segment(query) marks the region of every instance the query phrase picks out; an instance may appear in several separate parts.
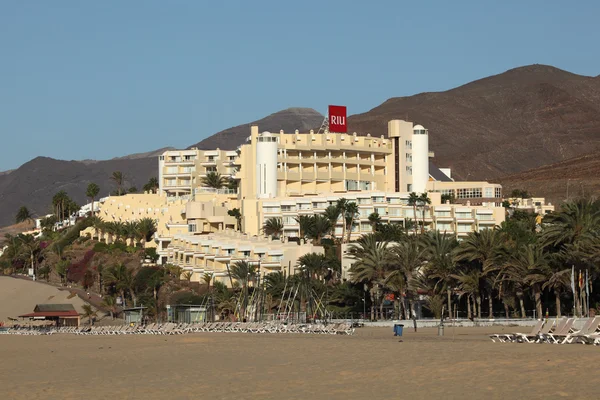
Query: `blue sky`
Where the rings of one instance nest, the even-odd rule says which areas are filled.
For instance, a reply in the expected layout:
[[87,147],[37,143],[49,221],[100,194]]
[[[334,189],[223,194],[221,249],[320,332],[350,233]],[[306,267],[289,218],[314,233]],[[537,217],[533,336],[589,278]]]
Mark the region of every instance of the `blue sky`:
[[594,1],[399,1],[280,1],[271,0],[237,1],[181,0],[167,1],[22,1],[0,0],[0,171],[15,168],[38,154],[63,159],[102,159],[169,146],[184,147],[226,128],[258,119],[290,106],[312,107],[325,114],[327,104],[346,104],[350,114],[368,111],[390,97],[444,90],[518,66],[536,63],[548,64],[584,75],[600,75],[600,53],[596,50],[600,37],[597,18],[600,13],[600,2]]

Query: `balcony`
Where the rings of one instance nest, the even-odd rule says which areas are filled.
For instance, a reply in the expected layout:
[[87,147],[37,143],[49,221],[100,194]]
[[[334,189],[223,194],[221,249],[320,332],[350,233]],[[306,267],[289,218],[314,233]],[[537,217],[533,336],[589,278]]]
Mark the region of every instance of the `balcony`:
[[314,172],[310,172],[304,171],[302,173],[302,180],[305,180],[312,181],[316,179],[316,175]]
[[343,180],[344,178],[344,172],[342,171],[337,171],[333,170],[329,173],[331,173],[331,179],[334,180]]
[[320,180],[330,180],[329,171],[318,171],[317,174],[317,179]]
[[299,172],[295,172],[287,171],[286,175],[286,179],[288,180],[295,181],[299,181],[300,179],[300,174]]

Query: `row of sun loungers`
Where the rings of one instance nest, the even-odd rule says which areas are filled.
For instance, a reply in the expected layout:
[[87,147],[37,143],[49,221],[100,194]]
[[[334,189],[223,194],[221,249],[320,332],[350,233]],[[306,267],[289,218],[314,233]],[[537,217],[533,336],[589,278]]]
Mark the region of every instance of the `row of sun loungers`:
[[600,345],[600,317],[595,317],[587,319],[581,329],[574,329],[575,318],[563,318],[559,320],[538,320],[530,333],[500,334],[489,335],[492,341],[506,343],[510,342],[525,343],[544,343],[561,344],[580,343]]
[[68,327],[16,327],[10,328],[4,333],[22,335],[40,335],[63,334],[90,335],[118,335],[137,334],[160,335],[172,335],[203,332],[271,333],[296,333],[341,335],[352,335],[355,330],[350,323],[324,324],[286,324],[267,322],[246,323],[238,322],[216,322],[212,323],[181,324],[171,323],[160,324],[156,323],[143,326],[139,325],[133,326],[124,325],[114,326]]

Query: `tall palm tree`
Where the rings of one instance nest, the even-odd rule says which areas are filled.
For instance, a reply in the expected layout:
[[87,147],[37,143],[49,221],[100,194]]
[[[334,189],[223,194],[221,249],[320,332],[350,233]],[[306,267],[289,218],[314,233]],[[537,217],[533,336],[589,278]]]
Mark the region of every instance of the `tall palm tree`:
[[334,205],[329,205],[325,210],[323,214],[323,216],[329,220],[330,222],[331,231],[330,232],[331,236],[335,239],[335,228],[341,214],[341,210],[338,206]]
[[54,208],[55,214],[61,223],[64,219],[65,211],[65,207],[70,199],[65,191],[61,190],[54,195],[52,201]]
[[414,233],[416,236],[417,232],[417,222],[416,224],[417,218],[417,207],[419,203],[419,196],[416,192],[412,192],[409,194],[408,203],[407,201],[408,206],[412,206],[413,208],[413,217],[415,222],[414,227]]
[[246,261],[239,261],[230,266],[229,271],[228,271],[231,279],[234,279],[241,285],[242,289],[243,297],[241,307],[241,315],[245,316],[248,303],[248,290],[249,282],[254,279],[256,272],[255,267]]
[[426,192],[423,192],[418,198],[418,205],[421,209],[422,219],[421,234],[423,234],[425,229],[425,212],[429,204],[431,204],[431,201]]
[[143,190],[149,192],[156,193],[159,187],[159,183],[157,178],[155,177],[151,177],[147,183],[143,186]]
[[[481,318],[481,294],[480,289],[483,276],[481,271],[477,268],[473,268],[473,269],[462,271],[452,277],[458,281],[459,296],[467,295],[468,314],[468,318],[474,317]],[[473,302],[473,310],[471,310],[471,299]]]
[[452,306],[451,297],[453,285],[455,280],[453,276],[456,272],[456,266],[454,258],[454,252],[458,244],[457,240],[453,237],[443,234],[438,231],[434,231],[423,237],[425,257],[429,260],[427,265],[428,273],[428,277],[434,279],[436,282],[435,286],[440,286],[446,290],[447,294],[447,304],[448,316],[452,319]]
[[382,301],[383,293],[383,288],[386,282],[388,269],[392,262],[391,255],[387,242],[378,242],[375,234],[368,234],[363,236],[350,246],[350,257],[354,262],[350,268],[351,278],[352,282],[366,284],[370,294],[371,300],[371,320],[375,319],[375,303]]
[[125,292],[129,293],[134,303],[136,299],[134,288],[134,280],[133,271],[125,266],[124,264],[120,263],[105,269],[103,272],[104,274],[104,281],[111,285],[114,285],[115,288],[119,293],[125,305]]
[[116,184],[117,188],[117,195],[120,196],[124,193],[123,190],[123,186],[125,182],[125,175],[120,171],[114,171],[110,177],[111,180]]
[[547,289],[552,290],[555,296],[557,318],[561,318],[561,301],[560,297],[563,292],[569,288],[570,282],[569,284],[570,279],[571,269],[563,267],[559,262],[554,266],[549,265],[543,269],[546,279],[542,286],[543,291]]
[[509,277],[510,271],[514,271],[515,280],[523,280],[523,283],[531,287],[534,297],[537,317],[541,317],[543,311],[541,301],[542,285],[548,280],[545,272],[549,264],[549,258],[548,254],[544,252],[542,247],[538,245],[530,245],[523,246],[511,257],[508,263]]
[[284,226],[281,218],[273,217],[267,220],[263,226],[263,230],[264,234],[270,236],[275,236],[273,237],[278,238],[283,234],[283,230]]
[[23,206],[21,206],[18,211],[15,218],[15,221],[17,224],[23,222],[28,222],[33,220],[33,216],[30,212],[27,207]]
[[298,258],[298,265],[301,271],[311,278],[314,279],[322,280],[327,273],[330,266],[329,260],[325,255],[316,253],[308,253]]
[[347,227],[345,215],[346,217],[346,211],[349,203],[347,199],[343,198],[339,198],[336,203],[336,207],[338,210],[342,218],[342,234],[341,241],[343,244],[346,236],[346,225]]
[[[391,248],[392,253],[391,257],[392,265],[386,280],[398,279],[406,283],[407,295],[414,295],[415,289],[413,284],[415,276],[421,272],[425,260],[425,250],[416,236],[408,237]],[[410,313],[406,309],[407,313],[406,317],[410,319]],[[400,275],[399,279],[397,275]]]
[[24,256],[28,258],[33,272],[34,281],[36,278],[36,268],[35,270],[36,263],[35,261],[40,250],[40,245],[33,235],[17,234],[17,239],[19,243],[19,248]]
[[103,298],[102,305],[108,309],[112,320],[113,319],[116,312],[116,300],[114,296],[104,296]]
[[[491,276],[499,271],[505,256],[504,239],[501,233],[496,230],[486,229],[479,232],[473,232],[468,235],[466,239],[462,241],[456,250],[455,257],[456,261],[476,262],[480,265],[483,276]],[[493,319],[493,285],[488,287],[489,301],[489,317]]]
[[216,172],[208,172],[205,177],[202,177],[201,182],[202,186],[210,188],[221,189],[227,184],[227,180],[223,177],[222,177],[220,173]]
[[347,242],[350,242],[352,231],[352,227],[355,220],[358,214],[358,205],[353,202],[349,202],[346,206],[344,215],[345,223],[347,227],[346,229],[347,237]]
[[98,195],[100,191],[100,190],[99,186],[95,183],[91,182],[93,183],[88,184],[86,191],[86,195],[91,201],[91,216],[94,216],[94,205],[95,199]]
[[237,230],[240,231],[242,230],[241,224],[242,220],[242,215],[239,208],[234,208],[230,210],[228,210],[228,215],[234,217],[236,220],[237,226]]
[[124,235],[127,242],[128,240],[128,245],[135,246],[135,242],[136,238],[138,235],[138,223],[135,221],[128,221],[124,223]]

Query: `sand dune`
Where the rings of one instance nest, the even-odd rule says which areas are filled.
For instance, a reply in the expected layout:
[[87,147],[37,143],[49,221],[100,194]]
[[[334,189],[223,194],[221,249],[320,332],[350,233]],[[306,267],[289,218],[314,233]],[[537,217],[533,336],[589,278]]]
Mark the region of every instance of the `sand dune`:
[[444,338],[436,337],[436,329],[421,329],[418,333],[406,332],[402,342],[393,336],[390,328],[360,328],[354,336],[212,333],[175,336],[86,336],[64,335],[40,336],[0,336],[2,391],[5,398],[18,399],[46,398],[77,399],[81,398],[168,399],[206,398],[213,399],[434,399],[487,399],[568,397],[575,399],[598,398],[596,381],[599,347],[580,345],[518,344],[493,343],[484,335],[499,328],[458,328],[454,330],[448,327]]
[[71,292],[60,290],[48,284],[9,277],[0,276],[0,321],[7,321],[8,317],[16,318],[17,316],[32,312],[36,304],[47,303],[68,303],[73,304],[77,311],[81,313],[81,306],[85,303],[78,297],[68,298]]

